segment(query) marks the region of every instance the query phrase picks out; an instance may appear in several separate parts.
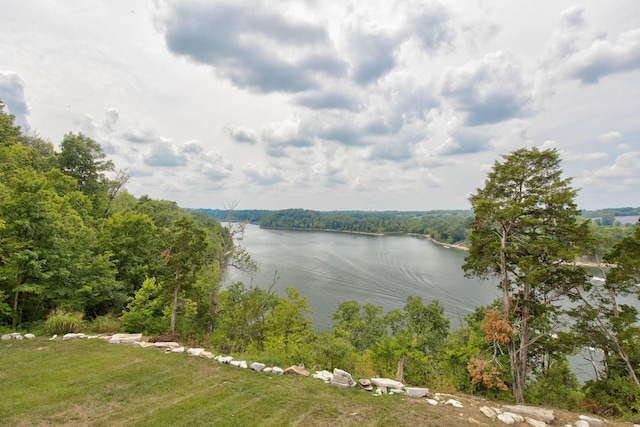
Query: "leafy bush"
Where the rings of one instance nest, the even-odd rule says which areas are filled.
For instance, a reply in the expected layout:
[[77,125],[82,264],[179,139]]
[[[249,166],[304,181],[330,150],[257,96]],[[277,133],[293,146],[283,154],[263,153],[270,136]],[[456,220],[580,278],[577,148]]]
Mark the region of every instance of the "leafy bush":
[[45,323],[45,330],[47,334],[61,334],[78,332],[85,328],[85,323],[82,319],[83,315],[82,313],[72,313],[66,312],[60,309],[56,309],[48,317]]
[[97,333],[106,334],[111,334],[119,332],[122,328],[123,325],[121,321],[113,315],[109,314],[104,316],[99,316],[94,319],[91,324],[91,329]]
[[163,296],[161,287],[155,278],[148,278],[143,283],[140,289],[136,292],[134,297],[130,299],[126,309],[121,318],[126,332],[137,333],[141,332],[149,334],[155,334],[167,331],[169,327],[169,314],[171,307]]

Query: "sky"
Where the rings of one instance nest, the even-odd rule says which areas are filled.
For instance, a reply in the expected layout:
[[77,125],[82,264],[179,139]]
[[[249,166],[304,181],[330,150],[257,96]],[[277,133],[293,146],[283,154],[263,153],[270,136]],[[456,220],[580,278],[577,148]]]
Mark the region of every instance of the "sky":
[[0,98],[21,127],[50,141],[57,147],[67,132],[82,133],[97,141],[119,169],[126,169],[131,177],[126,189],[133,195],[176,201],[181,207],[217,209],[238,201],[237,209],[396,210],[470,209],[469,196],[482,186],[495,161],[521,147],[556,148],[561,156],[564,173],[579,191],[576,202],[581,209],[640,206],[640,1],[632,0],[601,1],[527,0],[459,0],[455,2],[411,0],[347,0],[211,1],[3,0],[0,4]]

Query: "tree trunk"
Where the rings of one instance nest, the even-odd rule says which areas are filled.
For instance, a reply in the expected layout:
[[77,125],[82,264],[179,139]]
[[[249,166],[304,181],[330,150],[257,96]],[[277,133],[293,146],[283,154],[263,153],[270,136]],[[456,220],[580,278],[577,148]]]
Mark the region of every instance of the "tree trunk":
[[14,296],[13,307],[13,312],[12,329],[15,331],[17,325],[18,315],[18,310],[17,312],[19,297],[19,291],[16,291]]
[[404,383],[404,367],[405,359],[403,355],[399,360],[398,362],[397,369],[397,374],[395,380]]
[[[508,349],[512,378],[513,378],[512,391],[517,404],[524,403],[524,378],[526,371],[526,349],[523,355],[517,349],[513,332],[512,333],[507,347]],[[501,252],[500,254],[501,274],[502,305],[504,317],[509,323],[512,328],[513,326],[511,319],[511,297],[509,289],[509,280],[507,266],[507,257],[506,252],[508,231],[504,229],[501,238]],[[523,362],[524,355],[524,364],[525,368],[521,366]]]
[[177,284],[174,288],[173,299],[171,315],[170,324],[170,333],[173,335],[175,332],[175,323],[177,312],[177,305],[178,299],[179,287]]

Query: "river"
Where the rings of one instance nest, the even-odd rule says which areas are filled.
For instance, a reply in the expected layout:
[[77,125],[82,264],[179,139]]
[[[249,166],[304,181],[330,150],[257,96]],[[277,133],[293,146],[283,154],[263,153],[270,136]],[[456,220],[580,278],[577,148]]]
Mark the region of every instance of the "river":
[[248,224],[242,240],[237,242],[245,247],[254,260],[258,262],[260,270],[252,276],[231,270],[229,279],[266,288],[271,284],[276,270],[279,278],[273,289],[282,296],[286,287],[294,287],[304,296],[314,313],[309,316],[317,331],[331,330],[333,323],[331,318],[341,302],[355,299],[361,304],[371,303],[382,306],[385,311],[404,306],[409,295],[420,296],[426,305],[436,298],[444,307],[446,316],[450,319],[452,328],[458,328],[461,320],[477,306],[489,304],[498,297],[498,292],[494,281],[484,281],[466,278],[461,268],[466,252],[462,250],[444,247],[426,239],[404,235],[398,236],[377,236],[331,232],[263,229],[256,225]]

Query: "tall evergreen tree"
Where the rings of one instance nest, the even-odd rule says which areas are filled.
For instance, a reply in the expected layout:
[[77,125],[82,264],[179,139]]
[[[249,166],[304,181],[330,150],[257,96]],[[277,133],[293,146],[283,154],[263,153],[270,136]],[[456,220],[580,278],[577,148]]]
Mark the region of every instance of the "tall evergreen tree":
[[470,197],[475,217],[470,236],[471,246],[463,267],[468,276],[497,277],[502,295],[502,315],[511,328],[507,343],[512,377],[512,390],[517,403],[524,402],[525,383],[530,365],[529,355],[533,348],[559,324],[560,300],[572,284],[584,282],[584,271],[570,264],[580,252],[583,240],[589,233],[587,223],[577,223],[578,212],[574,200],[577,191],[570,187],[571,179],[563,179],[559,156],[556,150],[541,151],[534,148],[517,150],[505,156],[503,162],[496,161],[483,187]]

